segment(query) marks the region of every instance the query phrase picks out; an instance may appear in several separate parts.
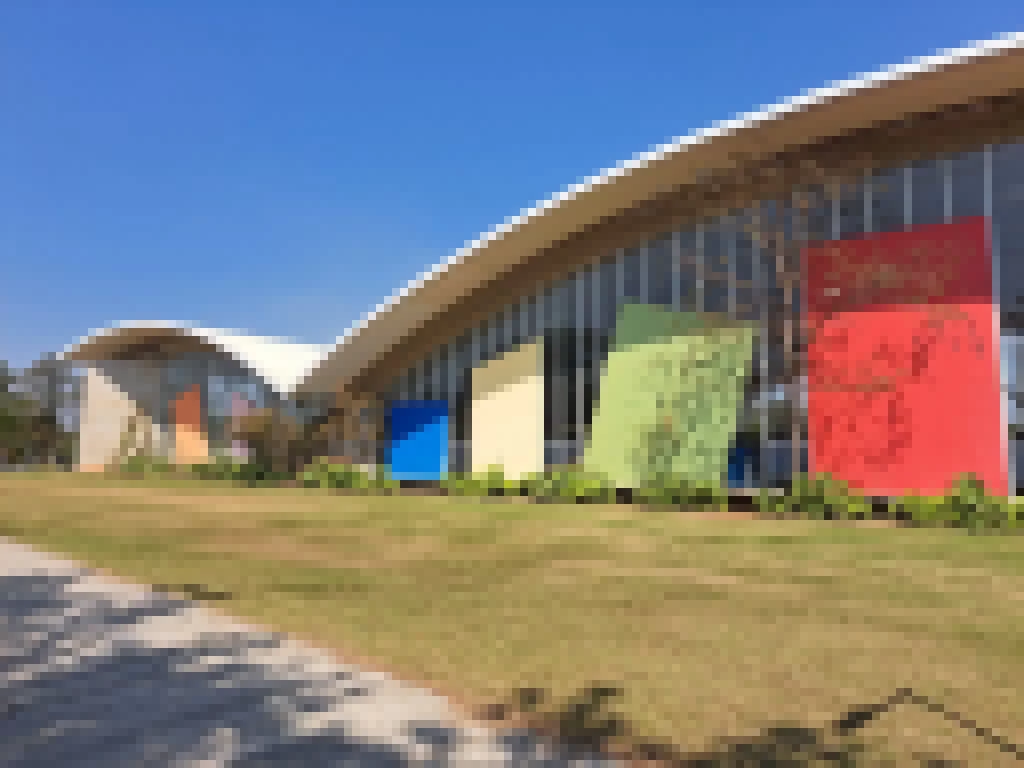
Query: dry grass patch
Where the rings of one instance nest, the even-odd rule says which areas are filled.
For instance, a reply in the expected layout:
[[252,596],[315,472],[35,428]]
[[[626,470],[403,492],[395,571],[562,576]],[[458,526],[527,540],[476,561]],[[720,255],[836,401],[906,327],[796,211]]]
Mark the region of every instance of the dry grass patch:
[[[612,506],[479,503],[468,499],[337,496],[317,491],[231,488],[229,484],[112,482],[95,478],[0,476],[0,531],[149,583],[202,585],[232,595],[218,608],[298,634],[348,657],[433,686],[473,710],[525,687],[543,687],[553,702],[564,701],[599,680],[624,688],[611,707],[630,721],[637,734],[692,753],[724,737],[775,733],[764,730],[783,720],[816,729],[855,705],[879,701],[903,686],[919,690],[1018,742],[1024,740],[1024,692],[1015,682],[1024,678],[1024,537],[969,536],[959,531],[853,528],[806,521],[749,520],[739,516],[697,519],[669,511]],[[928,733],[913,735],[912,718],[922,718],[919,732],[942,719],[910,708],[889,714],[865,731],[877,759],[889,748],[898,764],[914,765],[936,749],[977,765],[1015,764],[958,729],[934,732],[955,745],[930,746]]]

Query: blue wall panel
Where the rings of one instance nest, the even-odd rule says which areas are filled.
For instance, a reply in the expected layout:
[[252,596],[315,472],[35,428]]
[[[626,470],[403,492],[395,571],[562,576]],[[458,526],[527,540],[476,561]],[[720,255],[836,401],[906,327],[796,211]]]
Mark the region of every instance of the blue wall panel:
[[391,405],[388,416],[388,435],[385,460],[392,478],[399,480],[440,480],[448,471],[449,414],[447,401],[399,401]]

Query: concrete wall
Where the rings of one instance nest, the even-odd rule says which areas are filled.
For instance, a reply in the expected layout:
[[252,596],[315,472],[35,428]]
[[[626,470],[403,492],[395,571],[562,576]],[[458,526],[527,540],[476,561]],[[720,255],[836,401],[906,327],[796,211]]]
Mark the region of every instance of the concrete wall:
[[474,370],[472,374],[472,448],[471,467],[474,472],[483,472],[493,465],[501,465],[507,477],[519,477],[527,473],[544,471],[544,372],[542,343],[534,343],[514,349]]
[[79,457],[79,468],[85,470],[101,470],[123,454],[143,453],[166,455],[169,442],[165,431],[160,425],[160,403],[161,381],[160,370],[150,363],[131,361],[109,361],[91,364],[87,369],[81,399]]

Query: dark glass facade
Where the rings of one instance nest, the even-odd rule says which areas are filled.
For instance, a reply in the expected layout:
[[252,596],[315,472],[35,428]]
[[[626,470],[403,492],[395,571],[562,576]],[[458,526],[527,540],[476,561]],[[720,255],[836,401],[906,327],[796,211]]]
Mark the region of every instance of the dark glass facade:
[[[473,368],[520,344],[545,339],[545,454],[548,465],[572,464],[581,457],[594,403],[600,394],[600,366],[613,333],[616,310],[626,302],[641,302],[683,310],[720,313],[759,324],[759,334],[740,421],[743,438],[757,445],[757,460],[746,470],[743,485],[775,486],[786,482],[797,463],[806,472],[806,380],[802,373],[801,300],[801,250],[809,242],[843,239],[980,215],[990,216],[993,237],[994,293],[999,305],[1007,428],[1011,438],[1016,434],[1018,385],[1015,338],[1024,332],[1024,143],[1007,143],[863,173],[862,177],[793,189],[787,195],[700,221],[680,231],[659,233],[641,245],[604,254],[598,262],[497,309],[488,319],[434,349],[433,353],[395,378],[387,397],[448,400],[452,411],[451,470],[466,470],[466,444],[472,436],[467,389]],[[1011,441],[1011,484],[1014,478],[1014,446]]]

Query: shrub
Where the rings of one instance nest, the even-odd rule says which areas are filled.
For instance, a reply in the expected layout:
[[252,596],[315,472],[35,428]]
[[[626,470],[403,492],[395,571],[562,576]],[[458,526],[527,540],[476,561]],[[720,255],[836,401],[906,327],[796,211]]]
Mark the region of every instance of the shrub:
[[495,465],[488,468],[486,472],[476,476],[473,481],[483,496],[511,496],[520,495],[521,483],[517,480],[505,477],[503,467]]
[[276,485],[294,479],[290,473],[283,471],[274,471],[258,463],[248,462],[239,462],[223,457],[212,462],[195,464],[188,467],[188,473],[195,477],[206,480],[222,480],[250,486],[263,485]]
[[520,496],[523,492],[523,482],[505,477],[502,467],[496,465],[491,467],[485,473],[452,473],[442,482],[442,486],[449,495],[482,497],[491,496]]
[[442,482],[442,487],[449,496],[480,496],[485,495],[485,489],[478,476],[468,473],[450,473]]
[[1024,517],[1021,513],[1020,506],[1024,501],[1019,500],[1015,497],[1007,500],[1007,528],[1020,530],[1024,529],[1024,524],[1021,523]]
[[846,483],[826,473],[812,475],[796,475],[788,493],[780,497],[763,490],[758,503],[761,511],[787,516],[792,515],[814,519],[834,520],[839,519],[862,519],[869,516],[871,505],[869,500],[857,494],[851,494]]
[[635,490],[633,496],[635,500],[651,504],[660,504],[718,510],[728,508],[728,492],[719,485],[707,482],[697,481],[675,473],[656,472],[641,482],[641,487]]
[[908,521],[916,527],[953,527],[955,523],[951,516],[951,508],[944,497],[910,495],[888,499],[888,511]]
[[383,466],[375,466],[368,476],[368,489],[372,492],[380,494],[390,494],[400,489],[400,483],[392,478],[387,468]]
[[116,464],[115,471],[129,477],[145,477],[173,475],[179,471],[177,467],[163,458],[139,454],[123,458]]
[[526,475],[522,484],[525,493],[539,502],[550,502],[559,501],[577,503],[610,503],[615,501],[615,488],[604,475],[574,467],[570,467]]
[[960,476],[945,501],[947,519],[957,527],[964,528],[972,532],[982,532],[988,530],[1009,528],[1015,521],[1015,516],[1007,499],[988,494],[982,480],[971,472]]
[[371,485],[371,479],[367,473],[359,467],[350,464],[340,463],[332,463],[322,459],[303,472],[301,476],[301,484],[305,487],[354,490],[366,491]]
[[661,504],[702,509],[726,509],[729,503],[729,495],[723,487],[714,483],[697,480],[675,473],[655,472],[641,482],[639,487],[634,489],[633,500],[647,504]]
[[[1018,528],[1017,504],[1008,499],[988,494],[982,481],[971,473],[959,477],[948,495],[939,497],[912,495],[890,498],[887,503],[888,511],[908,520],[915,526],[960,528],[975,532]],[[817,519],[862,519],[869,516],[871,509],[870,500],[849,492],[846,484],[827,475],[798,476],[786,496],[773,496],[770,491],[761,491],[760,510],[780,515],[792,515]]]

